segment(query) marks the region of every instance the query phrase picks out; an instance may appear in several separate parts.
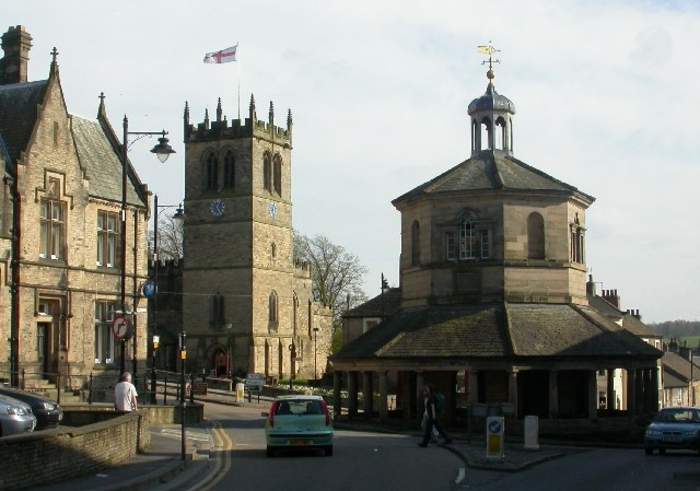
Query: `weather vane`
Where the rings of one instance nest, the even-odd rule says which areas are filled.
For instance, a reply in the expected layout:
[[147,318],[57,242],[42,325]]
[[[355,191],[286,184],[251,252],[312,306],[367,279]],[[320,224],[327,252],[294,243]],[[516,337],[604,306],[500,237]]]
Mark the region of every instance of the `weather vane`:
[[483,60],[480,64],[484,65],[488,64],[489,69],[486,76],[490,79],[495,78],[492,69],[494,63],[500,63],[500,59],[494,59],[493,56],[496,53],[500,53],[501,49],[497,49],[492,45],[492,41],[489,40],[488,45],[479,45],[478,47],[479,53],[485,56],[488,56],[488,60]]

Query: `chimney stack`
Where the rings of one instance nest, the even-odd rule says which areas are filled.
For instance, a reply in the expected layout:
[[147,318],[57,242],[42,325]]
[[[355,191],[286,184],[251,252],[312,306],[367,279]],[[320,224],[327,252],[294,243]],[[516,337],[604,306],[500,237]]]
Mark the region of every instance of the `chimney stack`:
[[620,308],[620,298],[616,289],[612,290],[603,290],[602,295],[603,298],[618,309]]
[[1,40],[1,46],[4,52],[4,56],[0,61],[0,85],[19,83],[28,81],[28,64],[32,38],[23,26],[19,25],[17,26],[10,26],[7,32],[2,35]]

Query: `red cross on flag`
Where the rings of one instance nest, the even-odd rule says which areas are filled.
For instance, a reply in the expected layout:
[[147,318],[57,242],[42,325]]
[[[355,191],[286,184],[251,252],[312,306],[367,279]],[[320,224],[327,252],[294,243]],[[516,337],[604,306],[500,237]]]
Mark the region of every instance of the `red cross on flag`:
[[211,63],[218,64],[232,62],[236,61],[236,55],[238,44],[233,46],[219,51],[214,52],[206,53],[203,61],[205,63]]

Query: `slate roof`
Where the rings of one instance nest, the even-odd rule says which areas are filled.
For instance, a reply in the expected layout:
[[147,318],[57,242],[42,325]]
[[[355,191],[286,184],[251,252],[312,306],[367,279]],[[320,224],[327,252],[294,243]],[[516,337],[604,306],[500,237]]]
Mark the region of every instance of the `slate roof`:
[[43,100],[48,80],[0,85],[0,134],[3,138],[8,152],[13,164],[19,157],[21,153],[26,147],[34,127],[37,116],[37,107]]
[[[108,137],[99,121],[86,119],[78,116],[71,115],[73,135],[79,159],[89,181],[89,194],[96,197],[121,202],[122,192],[121,188],[122,168],[121,160],[110,142]],[[127,202],[132,205],[145,206],[134,186],[132,179],[127,179]]]
[[414,310],[403,310],[348,344],[332,358],[339,361],[358,358],[430,358],[453,357],[467,358],[490,357],[631,357],[643,356],[657,358],[662,353],[589,307],[566,304],[507,304],[435,306]]
[[346,312],[343,317],[357,318],[390,316],[394,314],[399,310],[401,299],[401,292],[400,288],[391,288],[384,292],[383,299],[381,294]]
[[484,110],[491,111],[507,111],[514,114],[516,112],[514,103],[504,96],[497,92],[493,83],[489,81],[485,94],[471,101],[468,107],[468,114],[472,115],[473,113]]
[[[661,361],[665,372],[671,372],[674,377],[684,382],[683,385],[687,386],[691,377],[690,361],[677,353],[668,351],[664,353]],[[700,366],[693,361],[693,379],[700,379]]]
[[392,201],[395,205],[402,201],[421,196],[460,191],[504,190],[521,191],[540,191],[557,193],[567,195],[575,194],[593,202],[595,198],[580,191],[575,187],[558,180],[551,176],[503,152],[497,151],[483,151],[475,156],[457,165],[440,175],[404,194]]
[[661,338],[663,337],[645,324],[638,318],[633,315],[629,314],[624,314],[623,321],[623,327],[634,334],[640,337],[649,338]]
[[623,317],[624,313],[619,309],[602,297],[598,295],[588,295],[588,299],[589,305],[597,310],[603,314],[607,316],[612,317],[619,319]]
[[663,383],[663,388],[688,388],[688,380],[683,380],[675,375],[673,372],[668,370],[664,366]]

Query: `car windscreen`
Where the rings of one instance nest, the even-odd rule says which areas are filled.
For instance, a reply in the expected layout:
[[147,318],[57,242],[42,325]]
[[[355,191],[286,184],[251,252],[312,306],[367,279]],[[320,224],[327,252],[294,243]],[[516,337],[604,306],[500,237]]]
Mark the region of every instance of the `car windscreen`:
[[680,408],[676,409],[665,409],[659,412],[653,420],[655,422],[664,422],[687,423],[700,423],[700,411],[693,409]]
[[289,400],[287,401],[280,401],[275,415],[283,416],[286,415],[324,415],[320,400]]

